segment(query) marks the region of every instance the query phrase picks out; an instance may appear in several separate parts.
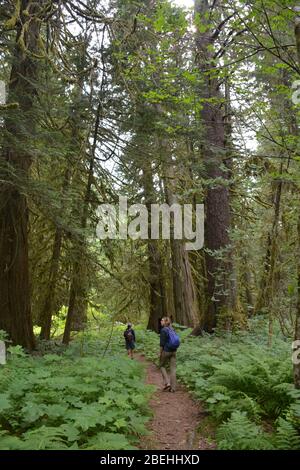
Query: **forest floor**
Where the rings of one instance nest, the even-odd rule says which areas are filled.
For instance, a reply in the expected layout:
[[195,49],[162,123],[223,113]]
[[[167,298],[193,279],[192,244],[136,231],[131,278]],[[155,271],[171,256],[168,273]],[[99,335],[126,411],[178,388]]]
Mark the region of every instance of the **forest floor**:
[[[153,417],[147,426],[151,434],[142,438],[139,447],[144,450],[212,450],[217,447],[210,436],[211,432],[209,425],[201,426],[204,422],[207,414],[201,407],[200,403],[195,401],[183,385],[177,383],[177,389],[175,393],[162,390],[163,386],[160,369],[154,364],[146,360],[142,354],[135,357],[146,366],[146,383],[156,386],[156,390],[150,402],[150,406],[153,413]],[[201,428],[206,436],[202,435]]]

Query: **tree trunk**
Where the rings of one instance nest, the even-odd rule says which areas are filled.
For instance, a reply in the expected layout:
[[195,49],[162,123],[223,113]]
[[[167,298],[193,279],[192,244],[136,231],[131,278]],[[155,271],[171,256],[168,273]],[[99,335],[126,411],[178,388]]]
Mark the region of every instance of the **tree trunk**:
[[63,232],[61,227],[56,229],[53,247],[50,269],[48,284],[41,316],[42,325],[40,335],[40,339],[45,340],[49,340],[50,338],[52,320],[53,306],[53,302],[58,275],[60,254],[61,250]]
[[[299,352],[300,338],[300,215],[298,215],[297,232],[297,238],[298,236],[297,245],[298,243],[297,250],[297,289],[298,287],[297,294],[296,319],[295,324],[295,330],[294,337],[295,343],[297,340],[297,348]],[[300,360],[298,364],[295,361],[293,367],[294,379],[295,388],[300,389]],[[299,33],[299,48],[300,46],[300,31]],[[298,356],[299,358],[299,353]]]
[[[14,344],[19,344],[31,350],[35,344],[31,314],[31,303],[29,281],[28,252],[28,207],[26,198],[15,182],[12,175],[14,173],[24,180],[28,177],[31,164],[30,147],[31,140],[34,136],[35,125],[34,112],[34,103],[36,92],[35,83],[37,79],[38,69],[37,60],[31,55],[38,50],[38,38],[42,20],[38,17],[41,1],[32,3],[28,0],[21,0],[20,16],[17,20],[16,33],[16,41],[13,54],[8,97],[9,102],[17,102],[19,106],[17,119],[15,114],[5,118],[5,128],[8,135],[3,154],[0,156],[4,174],[2,178],[8,182],[2,186],[0,196],[0,329],[6,330]],[[24,11],[29,14],[24,15]]]
[[77,278],[75,272],[75,267],[76,269],[75,263],[73,267],[73,272],[75,275],[72,279],[71,284],[69,298],[68,309],[65,326],[64,330],[63,341],[64,344],[68,345],[70,341],[72,322],[74,316],[75,308],[76,297],[77,291],[76,292],[77,286]]
[[[163,271],[163,260],[160,252],[159,241],[151,239],[151,219],[150,221],[148,231],[149,236],[148,243],[148,249],[149,271],[150,277],[149,281],[150,289],[150,313],[147,328],[157,332],[159,332],[160,324],[160,319],[167,315],[166,304],[166,296]],[[151,204],[156,202],[154,194],[153,179],[151,168],[151,160],[149,163],[149,167],[146,167],[147,162],[143,162],[143,184],[146,206],[151,218]]]
[[[274,289],[274,282],[275,266],[278,252],[277,247],[278,227],[280,216],[280,206],[282,191],[282,181],[277,182],[273,197],[274,211],[274,217],[271,231],[268,235],[266,255],[262,277],[260,285],[260,289],[255,307],[255,313],[256,313],[265,309],[270,310]],[[282,174],[283,166],[281,162],[280,171],[280,175]]]
[[[51,331],[53,308],[53,303],[55,295],[55,290],[58,278],[59,266],[59,262],[61,253],[61,249],[63,236],[63,230],[61,227],[57,227],[55,233],[50,267],[49,278],[45,298],[44,303],[41,314],[41,321],[42,325],[40,335],[40,339],[45,340],[49,340],[51,335]],[[63,186],[62,191],[62,195],[65,194],[69,185],[70,175],[70,168],[68,167],[65,172]],[[63,211],[63,203],[60,210]]]
[[252,290],[252,279],[248,264],[248,257],[243,253],[241,254],[242,264],[242,276],[243,290],[245,294],[246,305],[246,309],[249,317],[253,315],[254,304],[254,300]]
[[[175,239],[171,229],[171,239],[170,243],[171,247],[173,285],[173,290],[175,313],[175,320],[180,324],[191,327],[195,327],[199,322],[199,312],[197,294],[192,274],[188,251],[186,250],[184,241]],[[176,177],[174,171],[173,163],[169,162],[164,165],[164,176],[166,199],[169,206],[177,202],[177,199],[175,193],[175,183]],[[173,217],[171,217],[171,226],[173,221]]]
[[[298,234],[297,241],[297,288],[298,286],[297,295],[297,307],[296,312],[295,333],[294,337],[295,341],[300,341],[300,212],[298,213],[297,236]],[[298,63],[300,66],[300,17],[296,17],[295,34],[297,49],[297,53]],[[294,383],[296,388],[300,389],[300,360],[298,364],[294,363],[293,371],[294,373]],[[295,124],[295,131],[297,135],[299,134],[297,126]]]
[[[73,264],[68,309],[63,339],[63,344],[69,344],[71,331],[75,319],[77,322],[76,328],[79,329],[78,314],[80,315],[80,321],[81,325],[80,329],[82,329],[86,320],[86,308],[87,304],[86,299],[86,295],[84,282],[87,278],[81,279],[81,275],[85,277],[85,273],[82,273],[82,269],[84,262],[84,254],[85,238],[83,234],[77,242],[77,255]],[[84,202],[81,220],[81,229],[84,231],[87,225],[90,202],[91,202],[92,184],[94,175],[95,155],[99,127],[100,123],[101,106],[101,98],[99,98],[96,117],[94,133],[89,165],[88,178],[86,186]]]
[[150,313],[147,328],[157,332],[159,332],[161,318],[167,316],[166,305],[164,282],[163,276],[162,261],[157,241],[153,240],[148,240],[149,267],[150,275]]
[[[210,99],[220,100],[221,96],[215,68],[212,58],[211,46],[214,40],[212,32],[201,33],[198,31],[196,37],[197,59],[201,74],[205,81],[200,88],[200,95],[204,100],[201,115],[201,121],[203,125],[202,134],[202,146],[201,151],[205,166],[205,177],[209,182],[205,199],[205,258],[207,279],[206,292],[206,309],[203,321],[203,328],[210,333],[216,327],[218,318],[221,314],[226,318],[230,318],[236,303],[236,293],[233,287],[233,267],[229,236],[230,221],[229,186],[228,181],[231,173],[224,168],[226,163],[225,130],[222,108],[219,103],[213,104]],[[195,0],[195,11],[200,15],[201,21],[205,22],[209,11],[209,6],[207,0]],[[212,73],[205,71],[211,69]],[[214,8],[218,3],[214,2]]]
[[174,302],[176,319],[177,323],[194,328],[199,322],[199,314],[197,294],[195,288],[194,281],[192,275],[188,252],[185,250],[184,243],[180,240],[171,239],[172,263],[173,285]]

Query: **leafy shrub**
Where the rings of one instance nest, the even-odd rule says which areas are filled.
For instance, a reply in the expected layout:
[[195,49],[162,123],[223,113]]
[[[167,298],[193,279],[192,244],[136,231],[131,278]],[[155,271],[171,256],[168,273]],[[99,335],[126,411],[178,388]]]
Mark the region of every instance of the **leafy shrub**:
[[[231,334],[219,332],[214,335],[205,334],[200,337],[189,337],[186,331],[177,354],[177,376],[193,393],[197,399],[201,400],[219,428],[217,435],[218,448],[231,449],[300,448],[299,440],[300,426],[300,392],[294,389],[293,382],[290,343],[277,332],[271,350],[266,343],[265,324],[259,319],[255,319],[250,325],[250,331],[238,331]],[[142,336],[142,346],[147,356],[152,359],[158,356],[158,335],[148,332]],[[271,431],[265,433],[263,429],[266,422],[271,423]]]
[[227,422],[223,424],[218,428],[217,433],[218,448],[222,450],[234,450],[238,449],[245,450],[269,450],[274,448],[270,438],[267,433],[264,432],[261,427],[252,422],[246,415],[246,414],[239,411],[234,411]]
[[103,358],[103,344],[94,337],[86,341],[84,352],[85,356],[80,356],[81,346],[75,343],[65,352],[60,355],[48,354],[42,357],[27,356],[20,347],[10,348],[10,357],[7,365],[0,368],[0,449],[131,449],[139,436],[146,433],[145,424],[149,417],[148,401],[152,388],[143,384],[144,370],[138,362],[129,360],[126,356],[122,357],[120,353]]

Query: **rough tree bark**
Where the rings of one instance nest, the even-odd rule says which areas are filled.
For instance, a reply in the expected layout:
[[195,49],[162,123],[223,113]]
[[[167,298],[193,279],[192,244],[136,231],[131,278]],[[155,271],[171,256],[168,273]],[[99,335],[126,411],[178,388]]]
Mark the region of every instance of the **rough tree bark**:
[[[76,247],[77,256],[75,258],[72,269],[72,276],[69,297],[69,303],[63,338],[63,344],[69,344],[71,332],[78,310],[81,310],[80,321],[82,324],[82,312],[86,311],[83,307],[87,305],[85,287],[81,278],[82,268],[85,262],[84,257],[85,236],[83,234],[78,241]],[[85,195],[81,219],[81,228],[84,233],[87,225],[92,192],[92,185],[94,176],[95,156],[96,148],[102,108],[101,97],[99,97],[98,105],[96,113],[96,118],[94,130],[93,141],[90,157],[87,183],[86,186]]]
[[17,120],[15,113],[7,116],[5,120],[5,127],[7,135],[4,152],[0,155],[3,177],[8,182],[3,184],[0,193],[0,329],[6,330],[14,344],[19,344],[31,350],[35,346],[31,313],[31,305],[28,262],[28,207],[26,197],[13,180],[12,172],[25,180],[28,176],[32,161],[30,153],[30,142],[34,137],[34,104],[36,93],[36,83],[38,72],[38,60],[33,56],[38,49],[38,39],[43,18],[39,17],[42,1],[31,2],[27,0],[21,0],[20,13],[16,19],[16,35],[8,93],[8,102],[17,102],[19,106]]
[[[149,281],[150,289],[150,313],[147,328],[157,332],[159,331],[159,322],[162,317],[167,316],[166,301],[166,294],[164,282],[163,267],[163,262],[159,247],[159,240],[151,240],[151,219],[150,221],[148,231],[149,235],[148,244],[148,249],[149,271],[150,277]],[[153,177],[151,167],[151,161],[149,161],[149,167],[146,167],[145,162],[143,162],[143,184],[146,206],[151,217],[151,204],[156,202],[155,199],[155,193],[153,185]]]
[[[274,216],[271,230],[268,234],[267,241],[267,246],[263,272],[260,284],[260,288],[255,307],[255,313],[256,313],[264,309],[268,309],[271,305],[274,289],[274,282],[275,266],[277,255],[278,226],[280,218],[280,207],[282,191],[282,179],[276,183],[276,187],[272,195],[272,201],[274,209]],[[281,162],[279,174],[282,175],[283,165]]]
[[[297,284],[298,288],[297,293],[297,306],[296,313],[295,332],[294,337],[295,341],[300,341],[300,211],[298,215],[297,233],[298,237],[297,244],[297,277],[298,281]],[[297,16],[295,23],[295,34],[297,49],[297,55],[299,66],[300,64],[300,16]],[[295,362],[293,368],[294,374],[294,382],[296,388],[300,389],[300,361],[297,365]],[[298,11],[300,11],[300,7],[298,7]]]
[[[226,169],[225,129],[222,109],[218,101],[222,98],[216,76],[216,70],[212,60],[212,53],[211,48],[215,37],[212,31],[203,33],[196,31],[196,50],[198,67],[205,80],[199,91],[204,100],[201,115],[201,152],[205,167],[205,177],[209,182],[205,199],[205,257],[207,278],[206,297],[206,310],[202,324],[204,330],[211,332],[216,326],[219,315],[231,316],[231,311],[235,308],[236,300],[236,293],[232,287],[233,267],[230,250],[229,228],[231,223],[228,182],[230,174]],[[207,14],[210,10],[210,6],[207,0],[195,0],[195,12],[198,13],[203,23],[208,22]],[[217,8],[218,0],[212,6]],[[210,100],[216,99],[216,105]]]
[[[46,340],[50,340],[51,330],[53,309],[53,305],[55,294],[55,290],[58,279],[59,267],[59,263],[60,259],[62,242],[63,238],[63,229],[60,225],[56,229],[54,238],[50,268],[47,287],[43,307],[41,313],[41,321],[42,325],[40,335],[40,339]],[[69,185],[70,175],[70,168],[68,167],[65,172],[63,186],[62,191],[62,195],[64,195]],[[63,208],[61,206],[61,211]]]
[[[199,323],[199,312],[197,295],[191,269],[191,264],[189,258],[188,252],[185,248],[185,244],[183,240],[175,239],[173,235],[173,226],[174,218],[171,212],[171,219],[170,246],[171,250],[173,290],[175,321],[183,325],[191,327],[196,327]],[[166,203],[170,206],[177,202],[176,189],[176,175],[174,169],[175,162],[173,162],[170,154],[169,143],[167,139],[163,139],[159,136],[157,140],[157,147],[160,158]],[[161,105],[156,105],[155,108],[158,115],[163,114],[163,109]]]
[[[199,323],[199,312],[197,294],[191,270],[191,265],[188,252],[185,248],[184,241],[175,239],[171,230],[171,238],[170,242],[171,246],[172,268],[173,284],[173,290],[175,313],[175,320],[180,324],[195,328]],[[166,201],[169,206],[178,202],[175,192],[176,190],[176,176],[174,170],[174,166],[172,162],[167,162],[164,166],[164,178]],[[166,147],[163,144],[161,148]],[[171,216],[171,225],[173,219]]]

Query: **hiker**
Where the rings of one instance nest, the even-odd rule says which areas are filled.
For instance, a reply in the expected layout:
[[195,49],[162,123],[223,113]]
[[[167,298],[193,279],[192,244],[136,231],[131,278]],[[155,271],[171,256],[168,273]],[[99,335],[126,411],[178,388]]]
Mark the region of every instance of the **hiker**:
[[127,324],[127,328],[124,333],[125,341],[125,345],[129,356],[133,359],[133,352],[135,348],[135,340],[136,342],[135,333],[133,329],[132,330],[132,325],[133,324],[129,323]]
[[[166,391],[175,392],[176,388],[176,351],[179,346],[180,342],[179,338],[171,326],[171,322],[169,317],[163,317],[161,320],[161,324],[162,328],[160,332],[160,367],[163,379],[164,385],[163,390]],[[170,380],[165,367],[169,362],[170,366]]]

